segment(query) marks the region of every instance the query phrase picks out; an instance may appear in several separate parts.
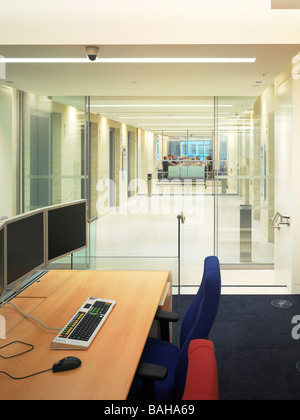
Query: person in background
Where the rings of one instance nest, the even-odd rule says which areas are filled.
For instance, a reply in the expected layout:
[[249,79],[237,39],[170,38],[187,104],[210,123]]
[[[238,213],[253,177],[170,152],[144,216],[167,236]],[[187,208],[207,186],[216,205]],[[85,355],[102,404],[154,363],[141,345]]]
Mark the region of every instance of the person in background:
[[169,157],[165,156],[164,157],[162,164],[162,168],[163,172],[162,178],[168,178],[168,168],[171,164],[170,159],[169,161]]
[[207,155],[206,158],[206,163],[208,172],[211,172],[212,170],[212,159],[210,155]]

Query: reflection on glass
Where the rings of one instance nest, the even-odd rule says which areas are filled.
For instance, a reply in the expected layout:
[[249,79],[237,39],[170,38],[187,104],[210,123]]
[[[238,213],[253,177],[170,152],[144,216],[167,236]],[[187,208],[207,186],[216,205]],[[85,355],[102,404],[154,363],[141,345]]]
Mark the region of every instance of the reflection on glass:
[[270,222],[270,218],[274,213],[274,132],[273,128],[274,114],[274,105],[270,98],[270,92],[266,92],[258,98],[249,97],[233,98],[218,98],[218,105],[230,101],[233,105],[232,114],[225,119],[218,116],[218,159],[216,176],[218,180],[219,191],[218,200],[218,250],[220,259],[223,263],[234,264],[243,262],[241,256],[244,245],[243,209],[247,206],[251,211],[251,220],[247,223],[251,225],[251,253],[251,259],[247,262],[255,264],[274,264],[274,234]]
[[23,92],[23,154],[22,172],[23,196],[23,212],[50,205],[76,200],[84,197],[85,159],[85,127],[84,98],[77,98],[75,106],[66,105],[66,101],[59,102],[52,99]]

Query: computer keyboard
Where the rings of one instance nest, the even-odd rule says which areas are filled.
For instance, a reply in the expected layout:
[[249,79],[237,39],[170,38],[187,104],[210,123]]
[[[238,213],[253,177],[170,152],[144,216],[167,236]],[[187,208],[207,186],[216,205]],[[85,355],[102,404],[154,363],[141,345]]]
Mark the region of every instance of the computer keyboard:
[[51,344],[51,349],[88,349],[93,340],[109,315],[117,301],[106,299],[89,297],[72,318],[54,339]]

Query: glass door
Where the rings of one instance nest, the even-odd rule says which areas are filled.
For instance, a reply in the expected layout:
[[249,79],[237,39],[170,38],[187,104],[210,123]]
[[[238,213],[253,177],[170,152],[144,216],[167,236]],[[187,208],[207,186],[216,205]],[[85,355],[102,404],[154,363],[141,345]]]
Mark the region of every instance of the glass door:
[[185,127],[180,129],[176,128],[164,130],[162,137],[164,145],[163,150],[168,151],[169,158],[165,174],[164,181],[169,190],[173,189],[178,201],[178,208],[177,212],[178,220],[177,228],[179,241],[178,246],[179,263],[178,278],[180,285],[180,293],[192,293],[197,290],[201,282],[205,256],[214,255],[214,212],[215,202],[212,173],[212,160],[214,152],[214,97],[201,97],[191,108],[187,109],[182,119],[185,123],[177,124]]
[[[272,265],[274,261],[274,231],[271,226],[270,219],[274,213],[274,119],[273,102],[263,94],[260,98],[238,98],[226,97],[218,98],[217,116],[218,120],[218,131],[217,135],[218,151],[216,170],[216,190],[218,194],[217,243],[218,255],[222,264],[257,265]],[[223,118],[220,111],[225,104],[230,104],[232,110],[230,118]]]

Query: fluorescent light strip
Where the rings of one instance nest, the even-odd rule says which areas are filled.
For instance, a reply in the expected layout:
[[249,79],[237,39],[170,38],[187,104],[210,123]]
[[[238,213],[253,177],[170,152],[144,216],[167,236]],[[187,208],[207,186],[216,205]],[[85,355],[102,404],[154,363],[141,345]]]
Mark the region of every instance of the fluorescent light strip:
[[[188,125],[189,126],[200,125],[202,126],[207,125],[212,127],[213,125],[213,123],[202,123],[196,124],[192,123],[192,124],[187,123],[177,124],[166,124],[162,123],[154,124],[141,124],[143,123],[137,125],[142,126],[152,126],[150,127],[159,126],[164,127],[169,126],[173,127],[178,126],[184,126]],[[224,126],[219,125],[219,128],[224,128],[231,127],[230,125],[222,125]],[[241,126],[246,128],[251,127],[251,125],[249,126]],[[233,126],[236,127],[238,126]],[[222,123],[224,124],[224,122]]]
[[[173,129],[175,130],[171,129],[172,130],[167,130],[167,132],[168,134],[173,133],[182,133],[186,134],[188,130],[189,133],[201,133],[201,136],[204,133],[210,133],[211,135],[211,130],[208,129],[198,130],[193,129],[191,130],[177,129],[179,130]],[[154,129],[153,131],[156,132],[161,133],[163,130]]]
[[[101,104],[95,105],[97,104],[93,104],[89,106],[92,107],[101,107],[110,108],[114,107],[118,108],[125,107],[143,107],[147,108],[156,107],[181,107],[179,108],[186,107],[214,107],[214,105],[212,104],[206,104],[208,105],[200,104],[118,104],[110,104],[104,105],[106,104]],[[233,107],[233,105],[228,104],[230,105],[218,105],[218,108],[223,107]]]
[[110,63],[254,63],[256,60],[256,58],[99,58],[97,62]]
[[[121,119],[155,119],[153,120],[162,119],[206,119],[214,119],[214,117],[212,116],[183,116],[185,117],[179,116],[153,116],[155,117],[147,116],[135,116],[137,117],[131,116],[125,116],[123,117],[118,117]],[[224,119],[226,119],[228,122],[229,118],[227,117],[218,117]],[[229,119],[234,121],[238,118],[233,118]]]
[[254,63],[256,60],[256,58],[99,58],[95,61],[91,61],[87,58],[12,58],[0,57],[0,63],[100,63],[98,64],[113,63],[111,64],[118,63]]
[[[219,125],[218,130],[222,130],[226,131],[228,130],[232,131],[236,130],[240,132],[242,130],[247,130],[254,131],[254,127],[250,126],[241,127],[239,126],[220,126]],[[192,126],[206,126],[211,124],[208,124],[187,124],[189,125],[183,124],[170,124],[170,126],[185,126],[187,127],[186,130],[188,130],[191,132],[188,127]],[[147,128],[147,130],[158,131],[163,131],[172,132],[175,130],[164,130],[164,127],[169,125],[167,124],[165,124],[165,125],[160,128],[162,129],[158,129],[157,127],[150,128],[152,127]],[[213,130],[213,126],[211,125],[211,126]],[[144,126],[142,125],[141,124],[142,127],[141,128]],[[193,130],[196,132],[198,131]]]
[[[140,117],[133,117],[129,116],[131,117],[118,117],[121,119],[156,119],[154,120],[161,119],[211,119],[215,118],[211,116],[203,117],[204,116],[198,117],[193,116],[189,117],[188,116],[182,117],[173,116],[159,117],[150,117],[146,116]],[[225,118],[227,117],[222,117]]]
[[39,64],[48,63],[84,63],[93,62],[87,59],[89,58],[12,58],[0,57],[0,63],[30,63],[28,64],[35,63],[41,63]]
[[189,124],[185,123],[179,124],[167,124],[161,123],[159,124],[137,124],[140,126],[163,126],[161,127],[168,126],[184,126],[188,125],[189,126],[213,126],[213,124],[212,123],[202,124]]

